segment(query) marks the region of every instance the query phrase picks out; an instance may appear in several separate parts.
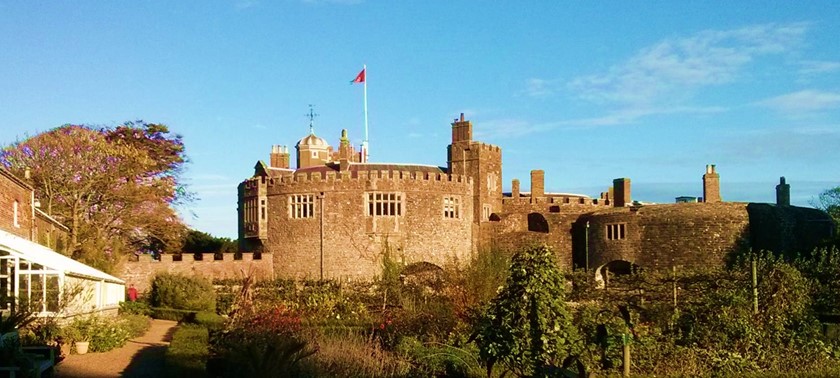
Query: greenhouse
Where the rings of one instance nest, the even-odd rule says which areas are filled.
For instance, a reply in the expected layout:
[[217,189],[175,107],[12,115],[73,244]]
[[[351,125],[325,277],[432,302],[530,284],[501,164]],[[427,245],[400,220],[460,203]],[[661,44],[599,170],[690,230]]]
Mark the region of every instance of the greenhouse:
[[25,308],[39,316],[49,316],[70,317],[81,314],[115,311],[125,296],[125,282],[122,280],[58,253],[46,247],[7,232],[0,230],[0,308],[4,311]]

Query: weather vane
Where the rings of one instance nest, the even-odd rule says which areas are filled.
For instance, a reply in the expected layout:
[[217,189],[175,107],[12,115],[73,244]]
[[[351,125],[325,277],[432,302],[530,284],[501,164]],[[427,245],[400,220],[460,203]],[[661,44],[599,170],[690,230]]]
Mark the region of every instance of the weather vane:
[[314,106],[313,104],[309,104],[309,113],[305,115],[308,116],[310,121],[309,125],[310,129],[310,134],[314,134],[314,118],[320,115],[316,113],[314,113]]

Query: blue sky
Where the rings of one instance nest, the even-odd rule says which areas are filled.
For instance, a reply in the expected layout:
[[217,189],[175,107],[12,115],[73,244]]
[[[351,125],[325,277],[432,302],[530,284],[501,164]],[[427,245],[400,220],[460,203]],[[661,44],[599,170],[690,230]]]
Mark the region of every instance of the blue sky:
[[631,177],[634,200],[668,202],[681,195],[702,195],[700,180],[706,164],[717,164],[724,200],[772,202],[779,176],[787,176],[794,204],[805,205],[823,189],[840,185],[840,5],[835,1],[781,2],[638,2],[292,1],[288,1],[142,2],[34,2],[0,1],[0,142],[4,144],[67,123],[113,125],[136,119],[164,123],[184,137],[191,160],[185,177],[200,199],[182,211],[188,224],[220,236],[236,237],[236,184],[251,175],[256,160],[267,160],[271,144],[293,145],[308,132],[307,104],[316,104],[316,133],[336,146],[341,128],[347,128],[354,143],[361,143],[363,129],[362,88],[348,84],[366,63],[368,70],[371,161],[445,165],[450,123],[462,111],[473,121],[476,139],[502,146],[505,190],[518,177],[527,189],[530,169],[546,170],[546,190],[598,195],[617,177]]

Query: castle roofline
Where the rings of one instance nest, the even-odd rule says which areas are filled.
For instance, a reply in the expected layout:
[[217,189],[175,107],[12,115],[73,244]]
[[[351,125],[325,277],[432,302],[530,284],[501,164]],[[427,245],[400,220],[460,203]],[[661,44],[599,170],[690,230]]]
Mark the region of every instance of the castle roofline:
[[[574,197],[590,199],[591,197],[587,195],[581,194],[572,193],[556,192],[545,192],[543,197],[554,197],[552,196],[561,197]],[[530,197],[531,192],[527,191],[520,191],[520,197]],[[512,197],[512,192],[504,192],[502,196]]]

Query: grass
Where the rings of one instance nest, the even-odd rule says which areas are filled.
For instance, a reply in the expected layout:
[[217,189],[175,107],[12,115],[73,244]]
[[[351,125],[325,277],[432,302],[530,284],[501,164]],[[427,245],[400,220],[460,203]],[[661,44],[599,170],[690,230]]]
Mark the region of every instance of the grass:
[[202,377],[206,376],[205,366],[209,353],[209,342],[208,329],[200,325],[185,324],[178,327],[175,332],[166,353],[166,372],[169,377]]

